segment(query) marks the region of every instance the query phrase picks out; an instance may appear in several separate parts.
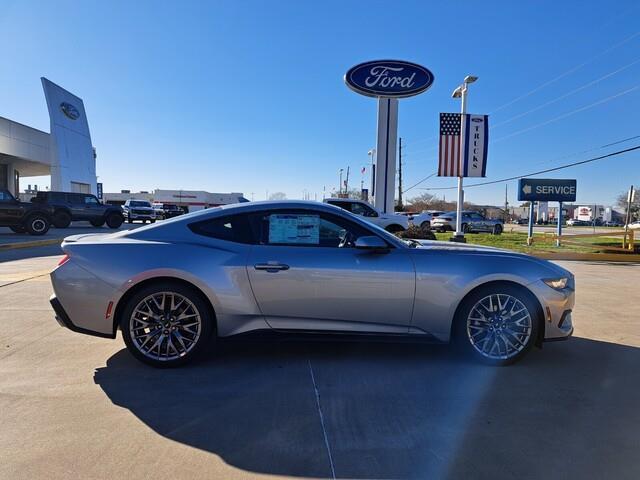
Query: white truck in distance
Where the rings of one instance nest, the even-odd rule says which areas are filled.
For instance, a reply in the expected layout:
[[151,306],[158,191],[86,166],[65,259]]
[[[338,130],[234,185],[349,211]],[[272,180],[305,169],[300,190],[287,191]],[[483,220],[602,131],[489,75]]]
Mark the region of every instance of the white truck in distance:
[[353,214],[364,217],[368,221],[379,226],[392,233],[403,231],[408,228],[408,217],[393,213],[383,213],[378,210],[365,201],[347,198],[326,198],[324,202],[341,208]]

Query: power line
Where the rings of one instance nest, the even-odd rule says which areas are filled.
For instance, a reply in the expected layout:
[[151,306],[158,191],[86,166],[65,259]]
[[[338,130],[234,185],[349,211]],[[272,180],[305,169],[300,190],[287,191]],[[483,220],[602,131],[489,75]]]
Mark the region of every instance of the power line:
[[492,114],[509,106],[519,101],[532,95],[540,90],[577,71],[595,60],[627,43],[640,35],[640,30],[622,41],[617,43],[586,61],[580,64],[575,66],[556,77],[544,83],[522,95],[494,109],[490,114]]
[[[575,66],[556,77],[550,80],[522,95],[498,107],[488,114],[491,115],[498,111],[503,109],[521,100],[530,96],[540,90],[571,74],[604,55],[629,42],[640,35],[640,30],[620,42],[617,43],[588,60],[579,65]],[[576,92],[599,82],[613,75],[614,75],[640,61],[639,59],[615,71],[589,83],[558,98],[517,116],[495,125],[501,125],[508,122],[544,107]],[[415,140],[411,144],[427,142],[439,138],[436,136]],[[427,150],[418,150],[422,152]]]
[[[640,149],[640,144],[627,149],[621,150],[604,155],[585,160],[564,165],[552,168],[517,176],[492,181],[473,184],[464,186],[467,188],[482,186],[510,181],[550,172],[557,171],[563,169],[588,163],[607,158],[616,156]],[[449,190],[458,188],[454,186],[452,187],[445,187],[425,188],[422,190]]]
[[509,123],[515,120],[534,112],[563,99],[573,95],[602,81],[621,72],[634,65],[640,62],[640,58],[605,75],[597,79],[593,80],[562,95],[552,100],[546,102],[532,109],[514,116],[508,119],[493,125],[492,128],[494,129],[498,127]]
[[595,102],[562,114],[546,121],[528,127],[491,141],[490,144],[522,134],[529,131],[555,122],[580,112],[594,107],[608,102],[614,99],[632,92],[640,88],[640,84],[633,87]]
[[[637,135],[629,137],[623,139],[614,141],[603,145],[572,153],[541,162],[536,163],[535,165],[540,165],[545,164],[588,153],[593,151],[598,150],[605,148],[623,143],[640,138],[640,135]],[[410,187],[409,190],[419,185],[425,181],[431,178],[437,174],[437,172],[429,175]],[[453,187],[445,187],[448,189]],[[409,189],[405,190],[405,192]]]

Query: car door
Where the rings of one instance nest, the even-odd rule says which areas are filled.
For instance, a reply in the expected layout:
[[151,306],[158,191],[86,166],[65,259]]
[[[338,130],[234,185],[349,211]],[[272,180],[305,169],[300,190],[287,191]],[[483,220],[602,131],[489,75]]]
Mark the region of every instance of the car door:
[[85,219],[89,220],[99,218],[103,214],[103,210],[102,206],[96,197],[92,195],[83,195],[84,207],[84,215]]
[[13,225],[18,223],[23,214],[23,209],[18,202],[9,192],[0,190],[0,224]]
[[84,199],[85,195],[77,193],[65,193],[67,204],[71,212],[72,218],[74,220],[86,220],[86,215]]
[[415,287],[415,269],[407,249],[392,247],[384,254],[354,248],[353,243],[357,237],[374,234],[362,226],[340,216],[313,210],[276,210],[253,215],[252,223],[258,231],[259,243],[251,248],[247,266],[250,281],[257,303],[270,326],[279,329],[303,329],[314,330],[406,333],[411,320]]
[[469,215],[470,221],[471,226],[472,224],[472,229],[476,231],[483,231],[487,229],[487,227],[485,219],[480,214],[474,213],[470,213]]

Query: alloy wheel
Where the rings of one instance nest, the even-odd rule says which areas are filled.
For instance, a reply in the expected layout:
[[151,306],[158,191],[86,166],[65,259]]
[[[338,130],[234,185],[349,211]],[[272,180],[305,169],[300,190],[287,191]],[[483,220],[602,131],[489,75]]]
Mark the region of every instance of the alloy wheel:
[[466,328],[468,339],[477,352],[487,358],[494,360],[504,360],[514,357],[527,347],[531,339],[533,326],[531,314],[525,305],[516,297],[506,294],[492,294],[481,299],[472,307],[467,318]]
[[129,323],[129,331],[133,345],[145,356],[156,361],[170,361],[183,357],[195,347],[202,333],[202,319],[200,313],[192,301],[183,295],[169,291],[164,291],[151,294],[140,301],[133,310]]

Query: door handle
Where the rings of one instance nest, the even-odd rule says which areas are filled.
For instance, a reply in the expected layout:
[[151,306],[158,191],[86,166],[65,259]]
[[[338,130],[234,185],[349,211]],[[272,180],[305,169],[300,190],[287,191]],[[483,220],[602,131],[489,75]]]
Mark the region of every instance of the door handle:
[[290,269],[289,265],[282,264],[278,263],[261,263],[259,264],[255,264],[254,267],[257,270],[264,270],[268,272],[276,272]]

